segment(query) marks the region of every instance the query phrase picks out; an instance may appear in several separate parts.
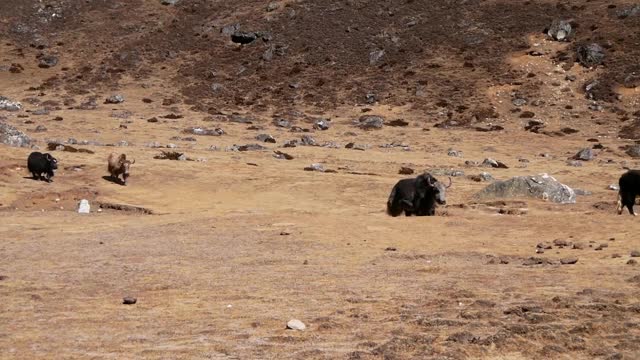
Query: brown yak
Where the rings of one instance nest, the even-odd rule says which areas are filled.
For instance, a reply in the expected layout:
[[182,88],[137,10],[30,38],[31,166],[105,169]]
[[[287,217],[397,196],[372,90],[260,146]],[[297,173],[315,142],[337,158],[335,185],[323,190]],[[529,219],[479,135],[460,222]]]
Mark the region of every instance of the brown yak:
[[135,160],[131,161],[126,159],[126,155],[124,154],[117,156],[113,153],[111,153],[108,158],[108,170],[112,179],[117,182],[120,182],[119,176],[122,175],[122,184],[125,185],[127,184],[127,179],[129,176],[129,171],[130,165],[134,164]]

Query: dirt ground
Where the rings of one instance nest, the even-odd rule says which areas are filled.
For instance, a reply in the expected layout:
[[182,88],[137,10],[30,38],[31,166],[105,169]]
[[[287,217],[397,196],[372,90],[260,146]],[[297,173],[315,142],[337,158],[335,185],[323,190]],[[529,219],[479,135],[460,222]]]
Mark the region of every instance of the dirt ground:
[[[640,270],[631,253],[640,249],[640,222],[630,214],[616,215],[616,192],[608,189],[627,168],[640,168],[640,162],[624,153],[633,140],[618,138],[619,130],[633,121],[640,104],[640,88],[613,87],[621,97],[596,112],[582,90],[585,82],[611,72],[613,65],[589,69],[576,65],[566,70],[552,56],[575,45],[548,41],[543,34],[523,31],[490,52],[504,72],[489,63],[475,71],[448,69],[455,62],[464,62],[464,54],[431,74],[425,64],[415,66],[431,77],[469,80],[461,93],[429,77],[427,99],[413,101],[407,94],[354,105],[348,83],[375,78],[392,90],[401,80],[368,73],[332,80],[315,95],[323,100],[315,103],[300,93],[289,103],[288,94],[275,91],[262,105],[225,102],[238,94],[208,98],[197,90],[198,82],[189,76],[177,87],[176,76],[205,65],[197,60],[184,64],[149,60],[146,72],[125,71],[93,88],[76,76],[94,50],[81,33],[74,38],[64,31],[81,25],[69,20],[57,29],[68,44],[59,46],[60,64],[46,70],[37,66],[38,47],[18,46],[17,37],[6,37],[0,48],[0,66],[21,63],[22,72],[0,71],[0,95],[23,102],[22,112],[0,112],[3,121],[27,133],[44,152],[48,141],[88,140],[91,145],[70,145],[95,153],[51,151],[61,165],[51,184],[31,179],[25,165],[30,148],[0,147],[0,358],[201,359],[634,359],[640,357]],[[465,176],[453,177],[447,200],[434,217],[389,217],[385,212],[386,200],[402,166],[422,171],[464,170]],[[548,173],[572,188],[587,191],[575,203],[562,205],[528,198],[476,203],[472,196],[488,184],[468,178],[484,170],[500,181],[515,176]],[[127,187],[107,180],[106,158],[113,151],[135,160]],[[363,131],[351,123],[363,114],[383,115],[387,121],[403,118],[409,126]],[[314,117],[330,118],[331,129],[297,133],[273,125],[272,119],[283,117],[308,130]],[[227,151],[227,146],[257,143],[256,134],[269,133],[278,141],[259,151]],[[142,9],[167,16],[192,16],[185,4],[175,9],[133,1]],[[283,147],[284,141],[311,134],[319,144],[336,142],[340,148],[317,146]],[[570,167],[567,160],[581,149],[598,144],[595,159]],[[267,5],[250,1],[232,15],[260,25],[253,13]],[[183,133],[187,127],[223,128],[223,136],[202,136]],[[262,52],[227,43],[220,59],[242,58],[242,51]],[[197,161],[154,160],[162,150],[176,150]],[[464,163],[492,158],[508,164],[508,169],[482,168]],[[98,208],[100,202],[144,207],[150,213]],[[320,11],[306,1],[293,1],[277,10]],[[93,213],[84,216],[75,212],[79,199],[90,199]],[[543,134],[523,130],[530,120],[544,121]],[[307,324],[304,331],[286,330],[287,321],[296,318]],[[592,16],[607,5],[598,3],[574,11]],[[95,94],[97,108],[83,111],[76,107]],[[541,102],[513,106],[514,93]],[[103,104],[105,98],[116,93],[125,96],[123,104]],[[257,77],[238,80],[235,91],[242,92]],[[336,172],[303,171],[314,162]],[[546,24],[548,16],[528,20],[525,27]],[[618,46],[618,53],[633,54],[639,45]],[[234,114],[253,120],[252,124],[227,121]],[[292,160],[274,158],[274,149],[294,156]],[[498,23],[489,37],[513,27]],[[149,147],[154,142],[177,145],[175,149]],[[138,298],[135,305],[121,304],[126,295]],[[533,4],[532,14],[545,13],[545,6]],[[350,142],[364,146],[364,151],[344,148]],[[539,243],[553,244],[542,253],[535,252]],[[480,108],[488,108],[496,115],[478,116]],[[574,2],[562,6],[558,12],[570,13]],[[264,76],[274,78],[289,62]],[[462,157],[447,156],[448,149],[460,150]],[[507,81],[497,73],[509,72],[516,81]],[[10,27],[15,19],[6,17],[0,25]],[[447,105],[432,105],[450,94]],[[73,40],[84,45],[71,54]],[[264,84],[279,88],[282,78]],[[33,113],[42,107],[50,110],[44,116]],[[349,6],[365,6],[366,1],[351,1]],[[93,18],[95,10],[77,6]],[[323,12],[332,11],[330,5],[317,5]],[[456,112],[455,104],[464,102],[466,108]],[[37,125],[45,125],[46,132],[34,132]],[[111,46],[97,43],[98,53]],[[503,130],[478,131],[495,125]],[[95,32],[106,24],[94,22]],[[466,124],[458,129],[452,119]],[[572,257],[576,264],[561,264]],[[292,42],[292,51],[303,45]]]

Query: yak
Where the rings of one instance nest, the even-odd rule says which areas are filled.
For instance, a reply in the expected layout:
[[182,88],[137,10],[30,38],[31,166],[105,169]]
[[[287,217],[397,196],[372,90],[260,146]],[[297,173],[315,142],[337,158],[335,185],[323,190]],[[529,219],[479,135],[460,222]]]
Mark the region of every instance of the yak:
[[449,185],[445,186],[430,174],[425,172],[415,178],[403,179],[397,182],[393,188],[387,202],[387,214],[394,217],[401,215],[404,212],[406,216],[416,215],[417,216],[434,216],[436,205],[446,205],[446,189],[451,186],[451,178],[449,178]]
[[629,170],[620,177],[619,182],[619,190],[617,206],[618,214],[622,214],[624,207],[627,207],[630,214],[637,216],[633,208],[637,194],[640,195],[640,170]]
[[48,153],[33,152],[28,156],[27,165],[29,171],[32,175],[35,180],[44,180],[51,183],[55,171],[58,167],[57,163],[58,163],[57,159],[56,159]]
[[124,154],[117,156],[113,153],[110,153],[108,160],[108,170],[112,179],[117,182],[120,182],[119,176],[122,175],[122,179],[121,183],[126,186],[129,175],[129,171],[130,165],[134,164],[135,160],[131,161],[126,159],[126,155]]

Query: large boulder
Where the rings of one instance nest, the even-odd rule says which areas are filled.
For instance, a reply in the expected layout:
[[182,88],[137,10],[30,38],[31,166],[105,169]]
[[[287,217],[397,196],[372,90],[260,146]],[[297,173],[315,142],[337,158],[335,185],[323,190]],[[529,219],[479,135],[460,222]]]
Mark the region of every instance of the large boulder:
[[31,139],[24,133],[18,130],[12,126],[6,123],[0,122],[0,143],[16,147],[28,147],[31,143]]
[[576,196],[575,191],[566,185],[559,182],[554,178],[545,173],[537,175],[516,177],[503,181],[497,181],[489,185],[484,189],[475,195],[475,199],[482,200],[501,198],[516,198],[527,197],[541,199],[563,204],[572,203],[576,203]]
[[570,36],[572,32],[572,27],[569,21],[561,20],[554,20],[548,30],[547,33],[550,37],[557,41],[567,41]]

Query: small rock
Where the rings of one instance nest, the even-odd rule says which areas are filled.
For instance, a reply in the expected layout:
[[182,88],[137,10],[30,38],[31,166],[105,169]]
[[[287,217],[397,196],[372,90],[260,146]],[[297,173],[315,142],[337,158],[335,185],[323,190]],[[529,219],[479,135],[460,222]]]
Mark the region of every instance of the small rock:
[[273,156],[278,159],[292,160],[294,157],[286,153],[279,151],[275,150],[277,151],[274,151],[274,155]]
[[399,174],[404,175],[410,175],[415,173],[414,169],[407,167],[401,167],[399,171]]
[[266,10],[267,12],[271,12],[277,10],[279,8],[279,4],[276,2],[272,2],[267,5]]
[[306,329],[306,325],[302,322],[301,321],[296,319],[291,319],[287,324],[287,329],[293,330],[297,330],[301,331]]
[[123,304],[129,305],[136,304],[137,300],[137,298],[128,296],[123,298]]
[[292,125],[291,124],[288,120],[282,119],[278,119],[274,121],[274,125],[278,127],[287,128],[291,128]]
[[577,154],[572,157],[573,160],[588,161],[592,160],[595,157],[591,148],[585,148],[576,153]]
[[560,260],[560,263],[564,265],[573,264],[577,263],[578,262],[578,258],[572,257],[568,258],[564,258]]
[[576,53],[577,59],[580,64],[585,67],[591,67],[599,65],[603,62],[605,56],[603,47],[596,43],[592,43],[587,45],[581,45],[576,49]]
[[317,130],[328,130],[330,126],[330,123],[325,119],[317,119],[314,123],[313,128]]
[[40,133],[41,132],[46,132],[47,130],[47,128],[43,125],[39,125],[35,128],[34,132]]
[[316,141],[312,136],[308,135],[303,135],[301,138],[301,145],[310,146],[317,146],[317,142]]
[[455,157],[462,157],[462,152],[457,150],[451,149],[449,149],[447,153],[448,156]]
[[272,143],[276,143],[276,139],[272,136],[268,134],[260,134],[256,136],[256,140],[263,142]]
[[554,20],[548,30],[546,34],[555,40],[560,41],[567,41],[570,36],[572,32],[572,28],[571,24],[567,21],[563,20]]
[[640,158],[640,145],[636,144],[635,145],[631,145],[626,151],[626,154],[632,157],[633,158]]
[[89,214],[90,212],[90,205],[88,200],[84,199],[82,199],[79,204],[78,209],[78,213],[83,214]]
[[496,168],[503,168],[505,169],[509,167],[507,165],[503,163],[490,158],[486,158],[482,163],[482,166]]
[[369,55],[369,59],[370,65],[374,65],[380,61],[385,54],[385,51],[383,50],[373,50],[375,51],[371,51]]
[[636,250],[634,250],[630,252],[630,256],[635,258],[636,257],[640,257],[640,251]]
[[323,165],[319,163],[314,163],[309,166],[304,168],[305,171],[312,171],[325,172],[325,169]]
[[374,115],[364,115],[358,119],[357,126],[364,130],[381,129],[384,125],[384,118],[380,116]]
[[610,184],[607,188],[608,190],[619,191],[619,186],[614,184]]
[[124,102],[125,100],[123,96],[121,95],[112,95],[105,100],[105,104],[119,104]]
[[516,98],[512,100],[512,104],[515,106],[519,107],[524,106],[527,102],[527,100],[522,98]]
[[56,66],[58,62],[58,58],[56,56],[52,55],[45,55],[41,57],[40,57],[38,65],[38,67],[43,68],[50,68]]
[[626,264],[629,265],[636,265],[638,264],[637,260],[633,259],[629,259],[631,260],[628,260]]
[[242,32],[238,31],[232,34],[231,35],[231,41],[235,43],[238,43],[244,45],[254,42],[257,38],[258,37],[256,33],[252,32]]

